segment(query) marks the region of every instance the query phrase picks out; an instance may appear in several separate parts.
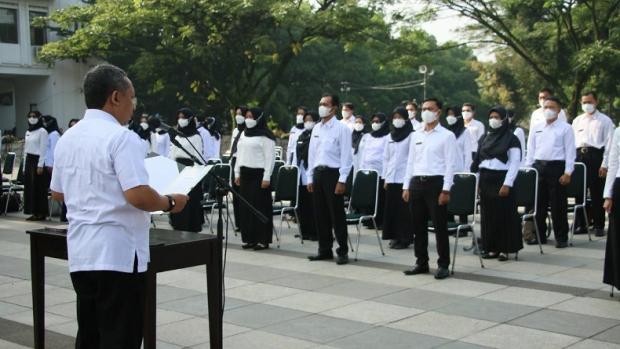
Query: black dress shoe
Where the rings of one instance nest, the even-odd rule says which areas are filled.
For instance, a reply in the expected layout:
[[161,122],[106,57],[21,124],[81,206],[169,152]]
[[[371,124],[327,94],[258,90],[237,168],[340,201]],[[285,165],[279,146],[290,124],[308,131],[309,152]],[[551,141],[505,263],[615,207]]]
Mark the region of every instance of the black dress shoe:
[[389,248],[397,250],[406,249],[409,247],[407,244],[398,242],[394,244]]
[[557,241],[555,247],[558,248],[564,248],[568,247],[568,243],[565,241]]
[[588,232],[587,228],[583,227],[578,227],[576,228],[575,229],[574,234],[577,235],[583,234],[587,234]]
[[483,259],[493,259],[498,258],[498,254],[494,252],[486,252],[481,255],[482,260]]
[[498,256],[498,261],[507,261],[508,259],[508,255],[504,253],[500,253]]
[[448,268],[440,267],[439,267],[436,272],[434,276],[434,278],[439,280],[447,278],[450,274]]
[[331,260],[333,259],[333,255],[329,254],[317,254],[319,255],[309,256],[308,255],[308,259],[311,261]]
[[426,265],[420,265],[416,264],[413,268],[409,270],[405,270],[403,273],[406,275],[413,275],[429,273],[429,267],[426,263]]
[[338,257],[337,255],[336,263],[337,265],[341,265],[348,264],[349,262],[349,260],[348,255],[339,255]]
[[242,245],[242,249],[252,249],[258,244],[254,243],[249,243]]
[[595,229],[595,236],[598,237],[603,237],[605,236],[605,232],[604,229],[597,229],[599,228]]
[[256,244],[253,248],[253,250],[258,251],[262,250],[269,249],[269,244]]

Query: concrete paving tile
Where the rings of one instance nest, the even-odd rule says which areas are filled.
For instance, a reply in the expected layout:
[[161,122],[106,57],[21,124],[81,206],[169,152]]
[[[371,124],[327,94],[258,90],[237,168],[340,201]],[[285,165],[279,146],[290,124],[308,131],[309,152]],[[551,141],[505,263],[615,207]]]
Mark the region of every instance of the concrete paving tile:
[[310,291],[346,282],[351,282],[347,279],[329,276],[319,275],[311,273],[298,273],[286,277],[268,281],[265,283]]
[[460,316],[450,315],[434,312],[428,312],[386,325],[392,328],[433,336],[451,339],[459,339],[472,334],[476,333],[493,326],[497,324],[489,321],[468,318]]
[[422,290],[441,292],[452,295],[458,295],[466,297],[475,297],[501,289],[507,286],[497,284],[473,281],[452,278],[448,278],[440,282],[417,287]]
[[519,304],[540,307],[546,307],[573,298],[573,295],[556,292],[538,290],[519,287],[507,287],[496,291],[479,296],[479,298],[484,299]]
[[[31,309],[27,311],[3,316],[3,318],[9,320],[32,326],[33,322],[33,313]],[[46,328],[54,325],[61,324],[74,321],[73,319],[47,312],[45,314],[45,322]]]
[[469,343],[458,341],[453,341],[443,345],[436,347],[439,349],[489,349],[489,347],[481,346]]
[[364,349],[387,348],[394,349],[425,348],[434,348],[449,341],[447,339],[436,337],[384,327],[377,327],[370,330],[352,335],[330,343],[328,344],[334,347],[346,349]]
[[555,304],[549,308],[553,309],[582,314],[586,315],[595,316],[620,320],[620,302],[611,300],[606,300],[582,297],[575,297],[561,303]]
[[165,285],[158,285],[156,292],[157,292],[156,296],[158,304],[191,297],[202,295],[206,301],[207,297],[206,293],[204,293],[192,290],[176,287]]
[[511,320],[510,324],[531,328],[565,334],[577,337],[589,337],[620,324],[620,321],[610,319],[560,311],[544,309],[512,321]]
[[156,311],[156,326],[159,326],[180,321],[188,319],[194,317],[191,315],[182,313],[158,308]]
[[[157,332],[158,339],[173,344],[181,346],[191,346],[208,342],[209,340],[209,323],[207,319],[201,318],[191,318],[188,319],[168,324],[158,327]],[[251,330],[250,329],[225,323],[223,332],[225,337],[248,331]]]
[[0,317],[4,317],[4,316],[17,313],[24,312],[29,310],[29,308],[11,303],[0,301]]
[[447,314],[457,315],[500,323],[508,321],[539,310],[541,308],[510,303],[500,302],[482,299],[473,298],[460,301],[438,309],[435,311]]
[[317,343],[302,340],[286,336],[274,334],[262,331],[250,331],[226,338],[224,339],[224,348],[245,349],[268,348],[273,349],[300,349],[316,347]]
[[344,337],[371,329],[370,325],[352,321],[333,318],[320,315],[314,315],[285,322],[263,328],[262,330],[268,332],[287,336],[318,343],[325,344]]
[[349,282],[340,283],[323,288],[317,289],[316,292],[331,294],[362,299],[370,299],[394,293],[404,290],[404,288],[372,282],[356,281],[347,281]]
[[362,301],[364,302],[355,303],[334,309],[321,313],[321,314],[333,317],[361,322],[376,325],[385,324],[403,319],[422,313],[424,311],[419,309],[369,301]]
[[[196,316],[204,317],[208,315],[208,304],[206,296],[196,296],[159,304],[156,306],[159,308]],[[228,310],[248,305],[253,303],[227,297],[225,301],[225,309]]]
[[585,339],[575,344],[568,347],[568,348],[573,349],[620,349],[620,344],[616,344],[607,342],[594,340],[590,339]]
[[282,322],[311,315],[311,313],[304,312],[286,308],[263,304],[253,304],[248,306],[226,311],[224,314],[224,321],[230,323],[240,326],[256,329]]
[[317,313],[341,307],[350,304],[360,302],[360,300],[355,298],[331,295],[315,292],[303,292],[291,296],[279,298],[271,301],[268,301],[267,304],[279,306],[298,310],[313,313]]
[[30,347],[20,345],[15,343],[3,340],[0,339],[0,347],[4,349],[27,349]]
[[372,299],[372,301],[426,310],[430,310],[440,308],[459,301],[466,299],[466,297],[424,290],[414,289],[410,289],[388,295]]
[[502,324],[471,335],[465,338],[460,341],[497,348],[507,349],[536,348],[554,349],[566,347],[579,341],[581,338],[554,333],[520,327],[511,325]]
[[611,342],[616,344],[620,344],[620,326],[616,326],[616,327],[611,328],[595,336],[594,339],[595,339],[606,342]]
[[227,290],[227,295],[234,298],[244,300],[250,302],[255,302],[260,303],[296,294],[297,293],[303,292],[302,290],[280,286],[260,283],[253,284],[242,286]]

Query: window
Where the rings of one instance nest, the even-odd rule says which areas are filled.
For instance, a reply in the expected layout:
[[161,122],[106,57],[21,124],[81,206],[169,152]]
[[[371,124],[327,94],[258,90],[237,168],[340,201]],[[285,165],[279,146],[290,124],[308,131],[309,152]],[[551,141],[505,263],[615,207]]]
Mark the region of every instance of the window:
[[8,43],[17,44],[18,42],[17,14],[17,9],[7,8],[0,8],[0,43]]
[[47,29],[43,27],[34,27],[32,24],[33,20],[38,17],[44,17],[48,14],[44,12],[33,11],[29,11],[30,19],[30,31],[31,45],[36,46],[41,46],[47,44]]

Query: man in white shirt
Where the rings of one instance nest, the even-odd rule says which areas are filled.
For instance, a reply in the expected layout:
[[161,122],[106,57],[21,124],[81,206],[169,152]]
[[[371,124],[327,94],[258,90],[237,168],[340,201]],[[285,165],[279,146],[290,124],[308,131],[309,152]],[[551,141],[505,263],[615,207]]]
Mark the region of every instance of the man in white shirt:
[[[553,229],[557,248],[564,248],[568,246],[567,195],[567,187],[570,182],[576,155],[575,140],[572,128],[568,123],[559,119],[559,113],[561,109],[561,102],[556,97],[548,97],[543,104],[546,121],[544,124],[536,124],[530,132],[528,140],[526,167],[536,167],[539,177],[537,205],[535,218],[539,229],[541,243],[546,243],[546,229],[547,208],[550,207],[553,223]],[[525,243],[532,244],[538,244],[534,238]]]
[[469,133],[470,137],[471,146],[470,148],[472,152],[472,160],[477,151],[479,142],[481,138],[485,133],[485,127],[483,123],[475,119],[475,105],[468,103],[464,103],[461,109],[465,127]]
[[409,204],[413,219],[414,250],[416,259],[416,263],[412,269],[404,271],[405,275],[425,274],[429,272],[428,239],[427,222],[431,220],[435,229],[435,234],[438,256],[438,268],[435,275],[435,279],[443,279],[449,277],[450,252],[447,225],[447,205],[450,200],[450,190],[453,183],[455,156],[453,149],[456,139],[453,133],[442,127],[439,123],[442,107],[442,103],[434,98],[429,98],[422,104],[422,119],[425,124],[424,129],[413,133],[407,163],[407,168],[403,185],[403,200]]
[[[539,108],[534,111],[531,115],[530,123],[529,128],[530,132],[536,124],[544,124],[546,121],[544,113],[544,107],[543,107],[545,100],[553,95],[553,91],[549,88],[546,87],[539,90],[538,96],[538,100]],[[562,108],[558,116],[559,120],[567,122],[566,114]]]
[[[583,94],[581,98],[581,105],[584,113],[575,118],[572,124],[577,150],[577,161],[585,164],[587,171],[586,185],[590,192],[591,204],[590,210],[594,225],[595,236],[604,236],[605,215],[603,208],[603,193],[604,179],[607,173],[607,165],[610,148],[606,146],[613,135],[615,127],[611,119],[606,115],[597,110],[598,99],[595,92],[591,91]],[[576,215],[575,220],[576,228],[575,233],[587,233],[587,223],[583,219],[582,215]],[[583,197],[576,197],[578,203],[583,201]]]
[[352,131],[355,124],[355,119],[356,119],[354,114],[355,110],[355,108],[353,104],[349,102],[343,104],[342,109],[342,118],[340,121],[344,124]]
[[66,202],[69,225],[67,236],[68,259],[72,282],[77,295],[77,311],[78,329],[76,348],[141,348],[145,290],[145,273],[149,259],[149,211],[180,212],[186,204],[187,197],[180,194],[161,196],[149,186],[140,140],[136,134],[122,126],[130,121],[135,105],[134,87],[122,69],[111,65],[103,64],[95,67],[86,74],[83,88],[87,110],[83,120],[66,132],[57,143],[51,186],[53,199]]
[[337,254],[337,264],[348,264],[348,236],[344,206],[344,196],[347,178],[352,166],[352,131],[344,124],[335,118],[339,105],[338,95],[326,94],[320,99],[319,114],[321,122],[314,126],[309,145],[307,181],[308,179],[307,190],[313,194],[316,220],[318,227],[318,255],[307,257],[312,261],[333,259],[332,248],[334,235],[338,243]]
[[299,106],[296,111],[295,121],[295,125],[291,129],[289,133],[289,139],[287,144],[286,159],[286,164],[291,165],[296,151],[296,147],[298,138],[301,133],[305,130],[304,125],[304,117],[307,112],[307,108],[303,106]]

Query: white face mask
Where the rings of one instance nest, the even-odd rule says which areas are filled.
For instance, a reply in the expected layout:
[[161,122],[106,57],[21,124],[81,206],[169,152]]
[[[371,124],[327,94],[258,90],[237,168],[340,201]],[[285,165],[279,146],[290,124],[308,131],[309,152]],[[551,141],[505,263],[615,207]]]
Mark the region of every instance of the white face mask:
[[257,120],[248,118],[248,119],[245,120],[246,127],[252,129],[250,128],[254,128],[257,124]]
[[303,118],[304,120],[304,115],[300,114],[297,114],[296,117],[296,124],[300,124],[304,123]]
[[143,130],[147,130],[149,126],[148,123],[144,122],[140,123],[140,125]]
[[180,118],[179,120],[178,118],[178,125],[179,127],[184,128],[188,126],[190,121],[189,120],[189,119]]
[[551,120],[557,117],[558,113],[552,109],[545,109],[544,111],[544,115],[546,120]]
[[421,116],[424,123],[428,124],[433,122],[436,120],[437,116],[435,112],[428,110],[426,110],[422,112]]
[[539,105],[542,109],[544,107],[544,103],[545,99],[543,98],[544,99],[539,99]]
[[473,112],[468,111],[464,111],[463,113],[462,111],[462,115],[464,119],[465,120],[469,121],[470,120],[473,118]]
[[373,131],[376,131],[380,130],[383,124],[384,123],[378,123],[374,122],[376,123],[372,123],[371,127]]
[[457,117],[451,115],[446,117],[446,122],[447,120],[448,125],[454,125],[457,121]]
[[243,124],[245,121],[245,119],[243,115],[239,114],[238,113],[235,117],[235,120],[237,124]]
[[404,119],[397,118],[392,120],[392,123],[395,128],[400,128],[404,127],[404,126],[406,122]]
[[344,119],[348,119],[352,116],[352,112],[351,111],[347,111],[343,110],[342,113],[342,115]]
[[596,107],[594,104],[586,103],[581,105],[583,111],[588,114],[592,114],[596,111]]
[[37,123],[39,119],[35,117],[30,117],[28,118],[28,122],[31,126],[32,125],[38,124]]
[[355,131],[360,132],[364,129],[364,125],[360,123],[355,123],[354,127],[353,127]]
[[332,108],[324,106],[319,106],[318,110],[320,118],[325,118],[331,115],[331,110]]
[[408,111],[408,115],[409,119],[414,119],[416,115],[416,112],[414,111]]
[[304,122],[304,128],[307,130],[312,130],[315,125],[315,122],[313,121],[308,121]]
[[489,120],[489,125],[492,129],[496,129],[500,128],[503,124],[503,122],[501,119],[491,118]]

